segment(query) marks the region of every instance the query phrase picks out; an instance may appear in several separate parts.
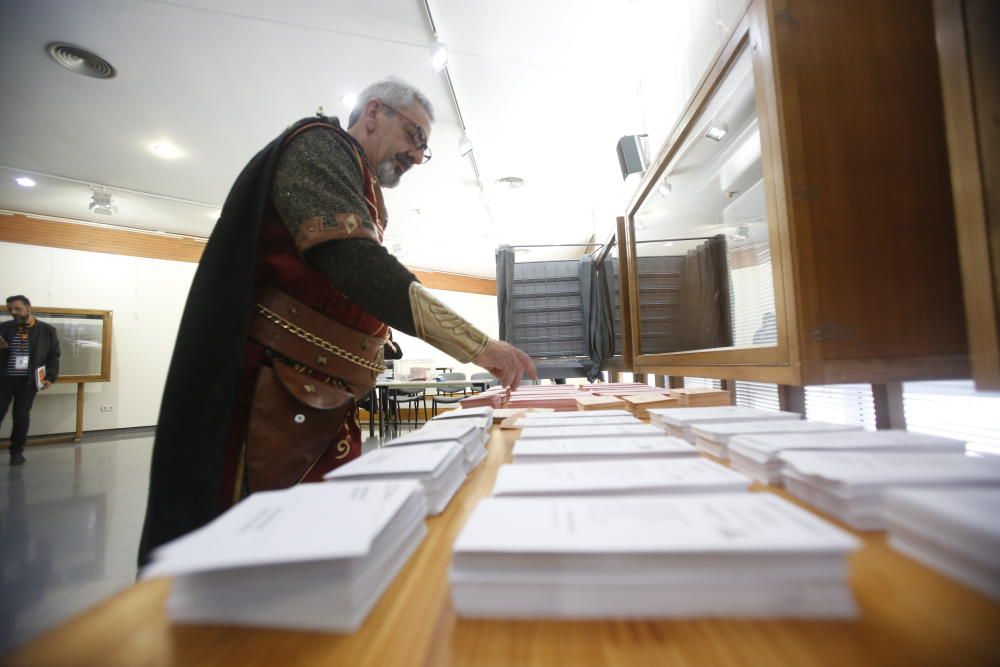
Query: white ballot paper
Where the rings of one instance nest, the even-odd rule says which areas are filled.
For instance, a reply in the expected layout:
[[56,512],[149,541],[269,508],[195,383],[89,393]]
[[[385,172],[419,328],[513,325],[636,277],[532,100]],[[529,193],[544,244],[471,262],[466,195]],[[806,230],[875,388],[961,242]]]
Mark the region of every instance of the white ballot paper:
[[711,407],[655,408],[648,410],[651,424],[657,425],[666,430],[669,435],[683,438],[694,444],[694,436],[691,430],[691,423],[717,423],[759,420],[769,421],[776,420],[801,420],[801,415],[793,412],[765,410],[741,406],[709,406]]
[[527,429],[560,426],[580,427],[585,426],[603,426],[625,424],[643,424],[641,420],[633,416],[623,416],[617,415],[607,416],[591,413],[586,413],[589,417],[568,419],[555,416],[528,419],[524,417],[518,419],[516,426],[523,429]]
[[432,418],[431,422],[441,421],[460,420],[472,418],[485,418],[487,423],[486,428],[492,427],[494,419],[494,409],[490,406],[479,406],[481,407],[462,408],[444,411]]
[[620,409],[600,410],[598,415],[591,411],[573,411],[551,412],[528,412],[521,416],[524,419],[555,419],[572,420],[592,418],[598,416],[602,418],[617,417],[629,417],[634,416],[628,410]]
[[462,419],[433,419],[425,423],[420,430],[429,429],[453,429],[458,426],[472,425],[484,432],[486,434],[492,425],[492,417],[484,415],[469,415]]
[[489,439],[489,432],[471,420],[464,419],[432,423],[412,432],[385,443],[383,447],[393,447],[440,442],[458,442],[465,449],[465,459],[464,466],[466,474],[476,467],[485,457],[485,446]]
[[717,458],[728,459],[728,442],[738,435],[768,433],[803,433],[849,431],[861,431],[863,427],[856,425],[848,425],[816,421],[790,420],[773,420],[767,421],[756,420],[752,421],[717,423],[693,423],[692,428],[696,445],[699,449]]
[[459,616],[482,617],[583,618],[664,617],[846,617],[856,612],[846,583],[846,555],[860,545],[854,537],[786,501],[766,492],[677,496],[635,496],[588,498],[536,498],[494,497],[481,500],[454,544],[451,577],[453,595]]
[[885,500],[889,532],[889,542],[892,547],[930,567],[1000,602],[1000,598],[1000,488],[962,488],[917,489],[895,490],[887,492]]
[[656,436],[628,437],[599,437],[589,438],[517,440],[513,447],[513,460],[514,464],[620,459],[644,459],[668,457],[695,457],[699,454],[694,447],[682,440],[660,434]]
[[499,469],[493,492],[495,496],[529,495],[538,496],[561,495],[647,495],[736,492],[747,490],[752,482],[748,477],[700,457],[688,457],[675,459],[631,460],[615,460],[528,465],[504,465]]
[[650,437],[663,438],[664,434],[662,430],[648,424],[640,423],[636,424],[580,425],[553,426],[542,428],[523,428],[519,440],[522,441],[536,439],[566,439]]
[[732,466],[759,481],[770,484],[780,484],[782,463],[779,455],[785,451],[802,450],[857,451],[895,451],[901,453],[917,453],[940,452],[963,453],[965,448],[963,441],[932,435],[901,430],[879,430],[874,432],[863,431],[763,434],[747,434],[736,436],[729,441],[728,452]]
[[143,570],[141,577],[173,576],[167,608],[170,618],[177,621],[250,625],[330,631],[352,631],[359,626],[424,536],[425,498],[419,483],[407,480],[388,482],[302,484],[287,490],[255,493],[206,526],[154,550],[152,563]]
[[357,458],[324,475],[324,479],[330,481],[389,479],[412,479],[420,482],[425,492],[428,514],[435,515],[443,511],[465,479],[463,463],[465,453],[463,448],[458,442],[440,442],[428,444],[376,449]]
[[937,453],[789,451],[781,453],[783,483],[788,491],[806,502],[843,520],[854,527],[863,530],[885,529],[884,493],[891,488],[1000,486],[1000,461],[992,457],[965,456],[960,454]]

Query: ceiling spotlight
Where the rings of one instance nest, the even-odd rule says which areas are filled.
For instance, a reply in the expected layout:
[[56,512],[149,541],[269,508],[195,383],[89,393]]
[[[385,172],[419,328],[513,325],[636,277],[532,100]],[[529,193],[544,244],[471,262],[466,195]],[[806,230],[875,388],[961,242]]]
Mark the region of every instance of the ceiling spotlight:
[[448,54],[446,45],[440,41],[436,41],[431,48],[431,60],[432,66],[435,72],[440,72],[447,66],[448,60]]
[[156,142],[150,145],[150,150],[159,157],[166,159],[175,159],[182,156],[182,151],[176,146],[168,141],[165,140]]
[[14,180],[19,186],[29,188],[36,186],[36,181],[35,181],[29,177],[19,177]]
[[727,134],[727,127],[723,124],[714,124],[709,127],[704,136],[715,141],[721,141],[723,137]]
[[357,103],[358,99],[357,95],[354,93],[348,93],[343,95],[341,99],[342,104],[349,109],[353,109]]
[[118,208],[113,202],[111,193],[107,189],[102,186],[92,186],[92,200],[89,205],[89,210],[96,214],[107,215],[111,215],[118,212]]
[[473,145],[471,141],[467,135],[463,135],[459,142],[458,147],[460,155],[464,157],[470,154],[473,150]]

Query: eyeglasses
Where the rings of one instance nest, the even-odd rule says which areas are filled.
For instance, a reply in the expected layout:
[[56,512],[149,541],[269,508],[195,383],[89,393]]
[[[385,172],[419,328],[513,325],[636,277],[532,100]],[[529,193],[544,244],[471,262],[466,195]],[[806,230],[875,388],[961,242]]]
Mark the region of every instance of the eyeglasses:
[[404,125],[404,129],[415,147],[418,151],[422,151],[422,160],[417,164],[423,164],[431,160],[432,154],[427,143],[427,136],[423,129],[415,122],[407,116],[386,103],[380,101],[380,104],[391,113],[386,115],[396,114],[401,117],[410,126]]

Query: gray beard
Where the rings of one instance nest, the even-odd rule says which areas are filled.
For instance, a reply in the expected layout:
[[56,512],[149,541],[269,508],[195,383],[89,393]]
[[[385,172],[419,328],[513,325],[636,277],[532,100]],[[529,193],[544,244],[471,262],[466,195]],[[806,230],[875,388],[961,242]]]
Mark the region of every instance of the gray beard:
[[376,176],[379,183],[382,187],[389,188],[395,188],[399,183],[401,175],[396,173],[394,162],[392,158],[388,158],[376,165]]

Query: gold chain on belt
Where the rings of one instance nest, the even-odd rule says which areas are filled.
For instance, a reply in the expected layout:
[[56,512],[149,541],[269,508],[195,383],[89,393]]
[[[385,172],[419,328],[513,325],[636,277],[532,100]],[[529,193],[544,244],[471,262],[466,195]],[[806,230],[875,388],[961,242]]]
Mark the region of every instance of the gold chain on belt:
[[258,302],[257,306],[261,314],[268,320],[298,337],[322,349],[332,353],[344,359],[376,373],[381,373],[386,370],[386,366],[366,359],[341,348],[309,332],[275,313]]

